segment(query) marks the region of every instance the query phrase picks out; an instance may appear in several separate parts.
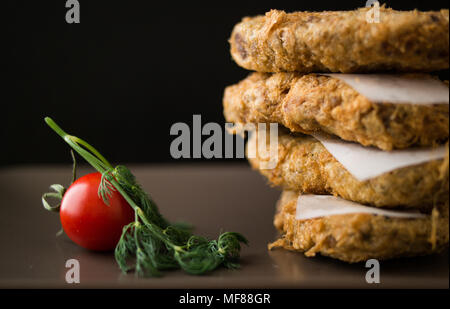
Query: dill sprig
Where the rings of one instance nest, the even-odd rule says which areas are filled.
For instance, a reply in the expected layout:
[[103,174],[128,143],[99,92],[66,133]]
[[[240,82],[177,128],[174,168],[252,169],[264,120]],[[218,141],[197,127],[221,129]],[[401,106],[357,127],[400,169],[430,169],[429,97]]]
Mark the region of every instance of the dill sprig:
[[[238,268],[241,243],[248,244],[246,238],[239,233],[229,232],[222,233],[217,240],[212,240],[199,236],[193,235],[189,226],[169,223],[161,214],[157,206],[137,182],[134,176],[129,169],[122,165],[114,167],[92,146],[80,138],[67,134],[50,118],[46,116],[45,120],[48,125],[69,144],[72,148],[98,171],[102,174],[101,182],[98,189],[99,196],[104,200],[105,204],[109,205],[109,197],[112,191],[116,190],[123,196],[133,209],[135,213],[135,221],[125,226],[120,239],[115,249],[115,258],[121,270],[125,273],[132,270],[139,276],[159,276],[162,270],[176,269],[180,268],[190,274],[197,275],[205,274],[221,266],[228,268]],[[49,193],[57,196],[61,195],[65,192],[58,187],[54,187],[56,193]]]

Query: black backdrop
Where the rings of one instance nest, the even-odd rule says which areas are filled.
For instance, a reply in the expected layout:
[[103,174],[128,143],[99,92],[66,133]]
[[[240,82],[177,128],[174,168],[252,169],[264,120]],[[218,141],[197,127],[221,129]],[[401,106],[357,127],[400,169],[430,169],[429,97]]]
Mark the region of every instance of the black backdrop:
[[[81,24],[66,24],[65,19],[65,0],[53,1],[12,1],[2,4],[2,11],[7,19],[6,33],[2,45],[7,52],[1,104],[3,110],[0,125],[0,165],[46,163],[70,163],[66,145],[44,124],[43,116],[52,116],[67,131],[86,139],[97,147],[113,162],[173,162],[168,149],[173,138],[169,133],[170,126],[177,121],[192,123],[192,114],[201,114],[203,123],[210,122],[224,123],[221,103],[223,88],[245,77],[248,73],[233,62],[229,53],[228,39],[233,27],[243,16],[261,14],[273,8],[289,11],[304,10],[346,10],[364,6],[365,1],[205,1],[92,1],[80,0],[81,12]],[[411,9],[432,10],[448,7],[448,1],[411,1],[387,1],[388,6],[398,9]]]

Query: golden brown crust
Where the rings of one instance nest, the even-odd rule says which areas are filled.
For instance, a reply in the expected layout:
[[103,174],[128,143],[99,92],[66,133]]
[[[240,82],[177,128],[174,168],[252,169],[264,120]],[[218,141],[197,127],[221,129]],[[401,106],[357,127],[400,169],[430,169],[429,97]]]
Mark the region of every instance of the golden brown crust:
[[402,219],[366,214],[353,214],[337,215],[306,220],[295,220],[297,194],[289,191],[284,191],[278,205],[278,212],[275,217],[274,223],[283,235],[280,239],[269,245],[269,249],[280,247],[290,250],[304,252],[306,256],[314,256],[318,253],[352,263],[364,261],[374,258],[381,260],[399,257],[426,255],[440,251],[448,245],[449,237],[448,204],[435,209],[433,216],[417,219]]
[[[279,132],[278,143],[278,160],[274,169],[260,169],[261,163],[269,161],[269,157],[261,158],[255,150],[256,158],[247,158],[254,169],[258,169],[269,181],[271,185],[280,186],[284,189],[313,194],[332,194],[353,201],[372,206],[391,208],[417,208],[428,210],[432,208],[435,204],[448,199],[449,186],[448,157],[443,160],[435,160],[413,166],[404,167],[365,181],[359,181],[348,172],[326,149],[320,142],[312,137],[296,134],[290,134],[281,128]],[[253,134],[251,139],[257,139],[257,134]],[[267,139],[267,148],[270,143]]]
[[253,73],[247,78],[237,84],[226,88],[223,101],[225,117],[227,121],[237,123],[269,123],[274,122],[282,124],[294,132],[309,134],[317,131],[321,131],[336,135],[343,139],[357,142],[365,146],[373,145],[384,150],[401,149],[415,145],[420,146],[430,146],[448,139],[449,133],[449,104],[427,105],[373,103],[342,81],[336,78],[314,74],[286,73],[267,74],[261,73]]
[[406,11],[398,11],[380,7],[380,23],[369,23],[366,18],[368,7],[352,11],[322,12],[304,12],[286,13],[282,11],[272,10],[265,15],[251,18],[247,17],[234,27],[230,40],[232,57],[242,67],[260,72],[293,72],[368,72],[393,70],[406,72],[429,71],[449,68],[449,10],[443,10],[434,12]]

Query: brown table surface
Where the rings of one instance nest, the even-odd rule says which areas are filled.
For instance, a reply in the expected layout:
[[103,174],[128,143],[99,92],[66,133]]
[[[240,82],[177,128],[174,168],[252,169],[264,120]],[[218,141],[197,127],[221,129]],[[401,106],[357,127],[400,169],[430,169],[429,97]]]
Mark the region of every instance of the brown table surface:
[[[136,166],[130,167],[145,189],[157,202],[163,214],[171,220],[190,222],[196,226],[196,232],[214,238],[221,230],[241,232],[249,238],[250,245],[242,250],[242,266],[240,270],[221,269],[204,276],[191,276],[179,271],[165,272],[162,278],[137,278],[132,274],[125,275],[120,272],[111,253],[100,253],[90,252],[75,245],[65,236],[56,238],[55,234],[60,228],[58,215],[45,211],[41,205],[40,198],[51,183],[67,184],[70,179],[71,170],[69,166],[12,167],[0,169],[0,241],[1,245],[0,268],[0,288],[70,287],[133,288],[384,288],[396,287],[403,288],[449,288],[449,272],[448,251],[438,255],[380,262],[381,284],[367,284],[365,280],[366,269],[364,263],[350,265],[327,257],[306,258],[302,254],[279,250],[267,252],[267,243],[275,239],[276,233],[272,223],[275,204],[280,192],[268,186],[263,178],[245,164],[218,164],[188,164]],[[65,283],[65,261],[72,258],[78,259],[80,263],[80,283],[76,285]],[[79,174],[87,173],[87,169],[81,169]]]

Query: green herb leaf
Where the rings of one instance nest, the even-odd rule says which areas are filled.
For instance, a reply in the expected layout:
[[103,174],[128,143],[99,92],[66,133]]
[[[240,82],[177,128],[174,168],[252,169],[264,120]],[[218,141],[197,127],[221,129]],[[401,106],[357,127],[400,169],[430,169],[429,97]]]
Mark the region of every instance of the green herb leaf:
[[[217,240],[209,240],[200,236],[193,235],[191,226],[184,224],[170,224],[161,214],[156,204],[143,190],[130,170],[124,166],[119,165],[114,168],[96,149],[82,139],[66,134],[52,119],[45,117],[46,123],[59,135],[81,156],[103,175],[98,190],[99,195],[107,205],[111,193],[116,190],[120,193],[135,211],[135,221],[124,227],[121,237],[115,249],[115,258],[121,270],[127,272],[134,269],[138,276],[159,276],[163,270],[180,268],[191,274],[198,275],[204,274],[221,266],[228,268],[238,268],[241,244],[249,244],[242,234],[231,232],[226,232],[220,235]],[[58,209],[56,207],[52,207],[45,201],[44,197],[62,197],[64,193],[63,188],[51,187],[57,192],[44,194],[43,199],[44,206],[50,210]]]

